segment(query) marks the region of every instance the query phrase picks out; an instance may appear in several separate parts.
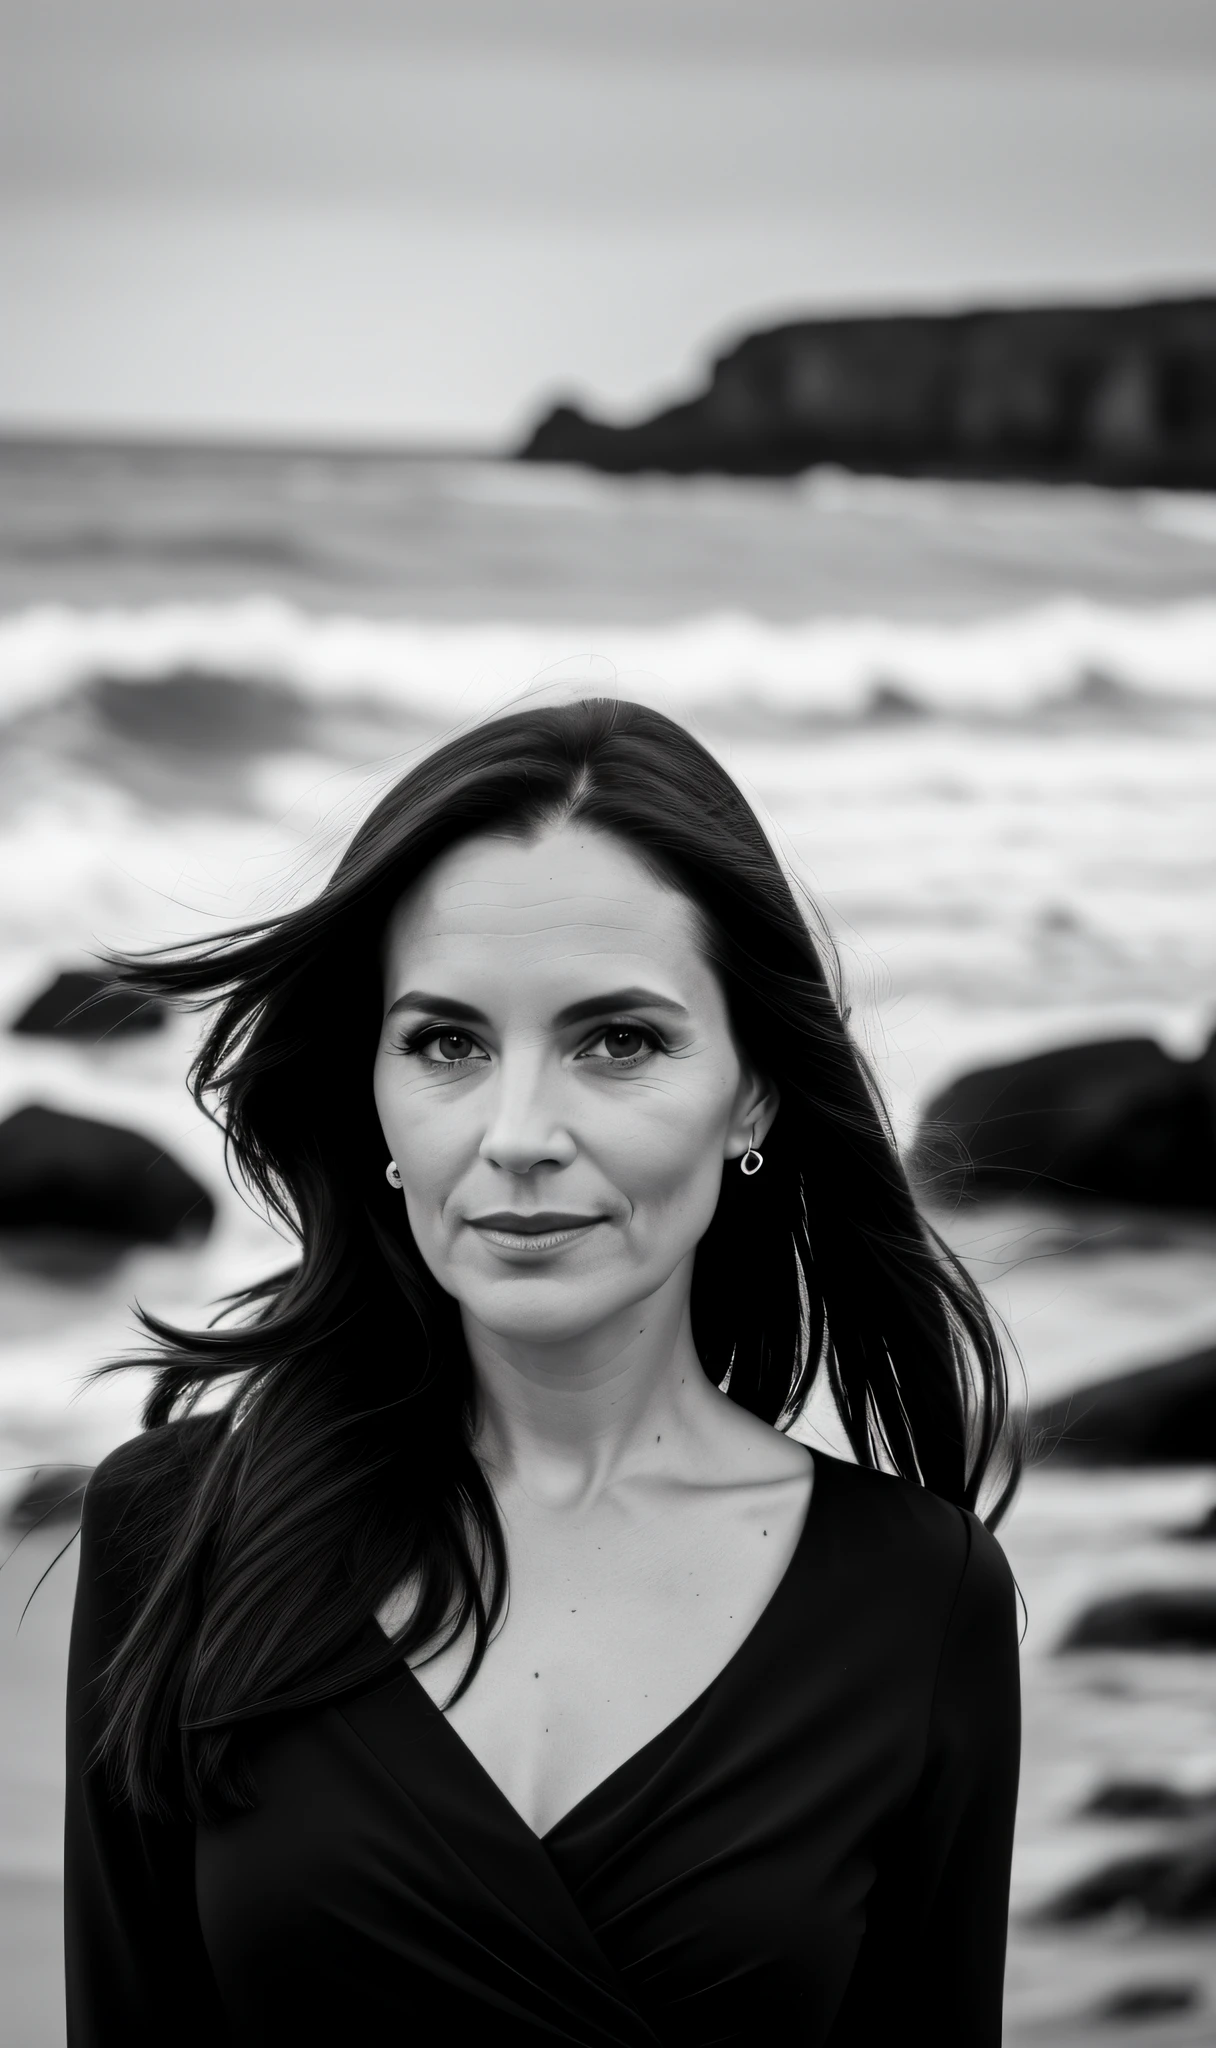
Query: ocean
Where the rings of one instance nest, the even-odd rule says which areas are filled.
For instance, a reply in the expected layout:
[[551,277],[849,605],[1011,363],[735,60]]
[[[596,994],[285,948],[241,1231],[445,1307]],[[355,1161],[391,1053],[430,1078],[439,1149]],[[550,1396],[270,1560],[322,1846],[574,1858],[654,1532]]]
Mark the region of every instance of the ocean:
[[[1216,498],[811,475],[791,481],[613,479],[480,457],[25,443],[0,447],[0,1009],[9,1020],[58,968],[83,964],[96,945],[139,946],[218,929],[317,886],[357,818],[391,778],[445,730],[551,682],[644,696],[690,722],[748,790],[835,942],[853,1029],[878,1074],[901,1143],[936,1087],[970,1066],[1060,1044],[1144,1032],[1181,1054],[1197,1052],[1216,1021]],[[1216,1965],[1201,1938],[1115,1922],[1047,1934],[1026,1917],[1062,1881],[1153,1834],[1152,1824],[1077,1821],[1077,1804],[1107,1776],[1216,1784],[1216,1662],[1196,1655],[1054,1655],[1062,1628],[1090,1598],[1137,1583],[1216,1582],[1216,1550],[1168,1536],[1216,1497],[1216,1473],[1070,1475],[1033,1470],[1001,1532],[1026,1601],[1026,1752],[1009,1971],[1009,2040],[1052,2045],[1128,2037],[1092,2019],[1095,2003],[1121,1985],[1185,1981],[1198,2001],[1139,2030],[1156,2044],[1209,2041],[1216,2026]],[[175,1152],[215,1193],[220,1217],[203,1248],[135,1254],[110,1276],[52,1281],[16,1266],[0,1270],[0,1486],[14,1495],[31,1464],[96,1458],[135,1428],[141,1378],[81,1392],[87,1366],[131,1346],[131,1301],[186,1320],[281,1257],[281,1245],[227,1184],[217,1135],[188,1102],[182,1079],[197,1026],[180,1019],[161,1035],[89,1048],[0,1033],[0,1117],[33,1100],[131,1125]],[[1009,1202],[933,1218],[983,1286],[1008,1331],[1016,1387],[1034,1399],[1216,1339],[1216,1216],[1058,1211]],[[0,1877],[54,1888],[58,1868],[56,1686],[70,1589],[70,1556],[41,1591],[42,1635],[5,1634],[2,1715],[21,1736]],[[39,1537],[8,1562],[8,1584],[29,1587],[51,1552]],[[831,1442],[830,1418],[809,1416],[809,1440]]]

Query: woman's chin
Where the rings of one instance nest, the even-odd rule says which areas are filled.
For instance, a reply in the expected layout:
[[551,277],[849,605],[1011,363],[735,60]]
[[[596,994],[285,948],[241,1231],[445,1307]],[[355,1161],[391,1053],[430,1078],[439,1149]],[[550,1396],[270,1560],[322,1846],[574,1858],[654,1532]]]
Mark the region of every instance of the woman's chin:
[[537,1273],[515,1276],[490,1286],[460,1291],[463,1310],[491,1337],[520,1346],[548,1346],[579,1342],[610,1323],[615,1315],[631,1315],[637,1304],[637,1292],[591,1291],[585,1279],[547,1277]]

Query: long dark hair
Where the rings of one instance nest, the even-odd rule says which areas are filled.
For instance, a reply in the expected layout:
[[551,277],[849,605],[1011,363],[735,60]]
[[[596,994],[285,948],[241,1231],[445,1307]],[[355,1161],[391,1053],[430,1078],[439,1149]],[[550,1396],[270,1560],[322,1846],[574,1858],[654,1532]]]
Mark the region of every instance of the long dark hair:
[[[255,1802],[239,1724],[253,1713],[322,1696],[338,1670],[352,1684],[473,1622],[474,1649],[455,1699],[473,1679],[506,1599],[506,1550],[494,1498],[473,1451],[476,1390],[457,1308],[418,1256],[401,1201],[389,1188],[370,1078],[381,1017],[380,942],[393,903],[436,857],[460,839],[489,830],[528,837],[569,819],[614,834],[694,904],[740,1046],[781,1091],[760,1177],[725,1175],[715,1216],[694,1257],[692,1332],[706,1375],[744,1409],[786,1429],[824,1369],[857,1461],[897,1473],[976,1513],[982,1486],[996,1484],[985,1519],[995,1526],[1015,1491],[1022,1447],[1009,1418],[1003,1348],[981,1291],[918,1209],[878,1087],[846,1027],[835,948],[815,938],[753,809],[714,756],[680,724],[640,703],[595,697],[511,711],[451,737],[408,771],[373,809],[314,901],[208,941],[110,961],[131,985],[188,1007],[219,1006],[189,1077],[199,1105],[215,1102],[235,1170],[299,1244],[296,1264],[239,1295],[209,1330],[182,1330],[144,1313],[159,1358],[144,1427],[181,1422],[207,1393],[228,1390],[132,1623],[107,1671],[104,1757],[136,1810],[215,1817]],[[390,1644],[368,1632],[368,1618],[408,1574],[421,1596]]]

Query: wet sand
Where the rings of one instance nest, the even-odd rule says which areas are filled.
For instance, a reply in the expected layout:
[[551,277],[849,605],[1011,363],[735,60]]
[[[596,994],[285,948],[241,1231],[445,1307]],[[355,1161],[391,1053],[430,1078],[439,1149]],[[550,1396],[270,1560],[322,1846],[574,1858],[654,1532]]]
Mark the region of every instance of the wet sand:
[[68,1533],[62,1530],[29,1536],[16,1549],[6,1535],[0,1583],[0,1808],[5,1816],[0,1834],[0,1997],[5,2016],[2,2033],[7,2048],[62,2048],[65,2040],[62,1983],[62,1895],[63,1701],[70,1616],[76,1573],[75,1546],[53,1567],[22,1620],[22,1609]]

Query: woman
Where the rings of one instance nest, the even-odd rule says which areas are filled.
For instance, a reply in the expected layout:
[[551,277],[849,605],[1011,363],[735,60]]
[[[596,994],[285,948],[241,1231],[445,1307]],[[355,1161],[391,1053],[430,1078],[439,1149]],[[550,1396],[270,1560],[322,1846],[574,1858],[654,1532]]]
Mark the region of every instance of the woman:
[[[980,1293],[918,1212],[881,1107],[778,860],[734,782],[686,730],[641,704],[595,699],[512,712],[439,746],[382,799],[316,900],[284,917],[126,967],[129,978],[181,1002],[221,1004],[192,1079],[218,1096],[235,1165],[299,1241],[298,1263],[243,1297],[243,1319],[202,1333],[147,1320],[163,1352],[142,1435],[104,1460],[87,1490],[70,1670],[67,1947],[71,2044],[446,2040],[598,2044],[881,2043],[916,2031],[942,2048],[997,2043],[1018,1751],[1017,1651],[1012,1576],[976,1505],[996,1474],[994,1524],[1014,1485],[1001,1352]],[[857,1463],[811,1451],[785,1432],[824,1369]]]

